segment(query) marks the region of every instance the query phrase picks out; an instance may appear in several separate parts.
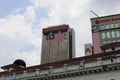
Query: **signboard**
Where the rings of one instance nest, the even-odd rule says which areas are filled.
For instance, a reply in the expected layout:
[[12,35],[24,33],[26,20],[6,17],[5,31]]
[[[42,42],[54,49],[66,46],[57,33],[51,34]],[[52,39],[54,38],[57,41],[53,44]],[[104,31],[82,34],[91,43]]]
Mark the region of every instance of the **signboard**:
[[109,22],[113,22],[118,21],[116,22],[120,21],[120,17],[116,17],[118,18],[110,18],[98,19],[95,20],[95,24],[100,24]]
[[97,25],[110,24],[111,23],[120,22],[120,14],[116,14],[116,15],[102,16],[104,17],[91,18],[91,22],[92,26]]

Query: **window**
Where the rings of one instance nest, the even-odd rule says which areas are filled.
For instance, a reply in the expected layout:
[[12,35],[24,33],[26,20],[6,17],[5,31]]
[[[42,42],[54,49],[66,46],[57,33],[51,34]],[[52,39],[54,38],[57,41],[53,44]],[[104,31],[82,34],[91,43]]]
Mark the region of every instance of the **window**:
[[117,22],[115,23],[108,24],[102,25],[100,26],[100,30],[104,30],[109,29],[119,28],[119,23]]
[[107,38],[111,38],[110,32],[107,32]]
[[54,39],[54,33],[50,32],[51,33],[47,34],[46,38],[47,40]]
[[110,25],[108,23],[106,26],[106,29],[110,29]]
[[112,28],[114,28],[114,24],[112,22],[111,27]]
[[102,32],[102,39],[105,39],[106,37],[106,36],[105,32]]
[[116,31],[116,37],[120,37],[120,32],[118,31]]
[[103,26],[102,24],[100,27],[100,30],[104,30],[105,28],[104,24]]
[[112,38],[115,38],[115,32],[113,31],[110,33],[112,34]]
[[119,26],[119,24],[117,23],[115,23],[115,28],[118,28]]

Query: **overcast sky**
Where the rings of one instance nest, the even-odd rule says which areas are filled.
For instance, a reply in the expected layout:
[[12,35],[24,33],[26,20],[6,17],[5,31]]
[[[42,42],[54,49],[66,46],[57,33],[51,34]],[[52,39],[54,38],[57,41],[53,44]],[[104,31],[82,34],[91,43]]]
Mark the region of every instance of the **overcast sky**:
[[42,38],[41,33],[42,35],[42,28],[43,28],[56,25],[65,24],[66,24],[70,25],[70,27],[74,28],[76,36],[76,57],[84,56],[84,44],[88,43],[92,43],[91,28],[90,18],[97,17],[91,13],[90,10],[92,10],[98,14],[99,16],[103,16],[116,14],[120,14],[120,0],[0,0],[0,66],[13,63],[16,59],[23,59],[27,64],[27,66],[31,66],[40,64],[41,46],[41,42]]

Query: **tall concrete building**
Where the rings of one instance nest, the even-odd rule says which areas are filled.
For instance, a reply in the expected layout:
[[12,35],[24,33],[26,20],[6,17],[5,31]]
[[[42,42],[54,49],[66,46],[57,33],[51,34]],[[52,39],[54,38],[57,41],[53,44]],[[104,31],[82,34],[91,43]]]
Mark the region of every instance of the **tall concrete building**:
[[91,19],[92,29],[93,49],[94,54],[103,53],[103,52],[107,52],[120,49],[120,14],[118,14],[114,15],[106,16],[94,18]]
[[57,25],[59,26],[54,26],[46,28],[44,28],[42,34],[43,32],[42,41],[42,49],[41,60],[41,64],[49,63],[63,60],[70,59],[74,58],[75,56],[75,34],[73,29],[68,26],[70,25]]

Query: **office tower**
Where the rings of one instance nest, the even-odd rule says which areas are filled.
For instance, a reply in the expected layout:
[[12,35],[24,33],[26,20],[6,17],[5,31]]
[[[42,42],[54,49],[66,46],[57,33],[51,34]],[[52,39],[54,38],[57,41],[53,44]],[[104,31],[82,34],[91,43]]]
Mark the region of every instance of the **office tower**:
[[91,19],[92,28],[92,32],[93,44],[94,54],[97,54],[103,52],[109,52],[111,51],[120,49],[120,14],[118,14],[114,15],[106,16],[94,18]]
[[43,64],[53,62],[64,60],[69,59],[71,59],[75,57],[75,34],[73,29],[68,26],[70,25],[57,25],[59,26],[54,26],[46,28],[43,29],[42,44],[42,49],[41,60],[41,64]]

